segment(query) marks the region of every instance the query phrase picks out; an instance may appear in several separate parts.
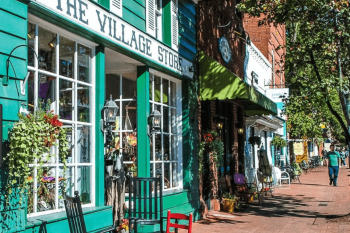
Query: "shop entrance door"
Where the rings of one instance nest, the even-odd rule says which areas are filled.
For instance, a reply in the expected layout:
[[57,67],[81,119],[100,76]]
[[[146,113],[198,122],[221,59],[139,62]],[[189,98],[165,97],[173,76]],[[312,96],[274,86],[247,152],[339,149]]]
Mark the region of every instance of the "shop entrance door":
[[222,138],[224,144],[224,148],[223,163],[221,167],[220,168],[220,175],[223,176],[227,175],[231,175],[231,167],[233,160],[232,162],[231,147],[229,133],[230,126],[228,118],[224,117],[219,117],[220,120],[219,120],[222,125],[222,129],[218,131],[219,136]]

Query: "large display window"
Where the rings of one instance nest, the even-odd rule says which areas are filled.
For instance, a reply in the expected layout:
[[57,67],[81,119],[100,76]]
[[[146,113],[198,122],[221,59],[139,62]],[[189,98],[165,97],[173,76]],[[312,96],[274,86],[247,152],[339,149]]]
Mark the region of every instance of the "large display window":
[[156,177],[161,175],[164,177],[163,188],[165,190],[178,189],[182,187],[182,121],[181,90],[181,81],[175,79],[156,71],[151,71],[150,76],[150,113],[156,109],[161,113],[161,127],[160,131],[152,135],[150,146],[150,175]]
[[[94,94],[95,77],[94,72],[94,45],[50,24],[38,20],[38,22],[28,23],[28,45],[33,47],[38,57],[38,61],[31,49],[28,50],[28,70],[30,74],[28,82],[28,108],[32,113],[36,109],[48,107],[61,117],[64,127],[71,128],[68,135],[69,147],[69,154],[67,158],[67,171],[63,172],[63,165],[59,159],[59,151],[55,146],[50,149],[55,156],[47,159],[44,164],[44,173],[39,182],[34,182],[28,193],[28,214],[32,216],[45,214],[64,210],[62,187],[66,185],[66,194],[73,196],[75,190],[79,191],[83,205],[94,205],[94,154],[95,146],[93,142],[95,137],[94,116],[95,111]],[[33,169],[33,177],[37,176],[38,163],[30,164]]]

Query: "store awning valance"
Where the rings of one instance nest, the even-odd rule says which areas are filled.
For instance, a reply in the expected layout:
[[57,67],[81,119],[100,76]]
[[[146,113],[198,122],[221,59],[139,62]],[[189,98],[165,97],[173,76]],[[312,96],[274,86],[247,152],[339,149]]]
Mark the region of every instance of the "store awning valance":
[[200,74],[200,96],[201,100],[244,100],[246,103],[245,113],[249,115],[277,114],[277,105],[267,97],[256,90],[216,61],[208,56],[204,52],[200,52],[199,58]]

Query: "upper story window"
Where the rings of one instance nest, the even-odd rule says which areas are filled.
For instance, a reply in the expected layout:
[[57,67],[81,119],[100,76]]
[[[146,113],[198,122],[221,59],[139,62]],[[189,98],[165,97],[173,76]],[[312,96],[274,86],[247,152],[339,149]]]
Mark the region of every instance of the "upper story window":
[[162,1],[160,0],[156,0],[155,3],[155,28],[156,32],[155,36],[158,40],[162,40]]
[[[146,32],[152,36],[163,42],[165,42],[175,50],[177,51],[178,49],[179,34],[178,32],[179,28],[178,23],[179,25],[178,14],[178,0],[165,1],[159,0],[146,0]],[[161,30],[165,28],[170,30],[165,31]],[[163,5],[166,3],[168,5]]]
[[28,82],[28,105],[30,111],[49,105],[50,109],[60,116],[65,128],[71,128],[71,132],[67,135],[69,144],[69,153],[67,157],[67,169],[64,173],[63,164],[58,155],[59,151],[55,145],[51,149],[51,154],[55,154],[55,156],[42,155],[43,161],[43,174],[37,182],[38,170],[37,161],[29,165],[32,169],[33,185],[28,191],[28,213],[32,216],[56,212],[64,210],[63,194],[62,189],[65,185],[66,194],[72,196],[76,190],[80,193],[83,205],[93,206],[94,202],[94,150],[95,127],[94,120],[95,107],[94,100],[94,48],[92,43],[73,35],[69,34],[63,30],[52,25],[38,20],[40,22],[28,24],[28,45],[34,49],[39,59],[35,59],[34,53],[28,49],[28,70],[30,74]]
[[109,4],[110,4],[109,8],[111,12],[121,17],[122,17],[122,1],[124,0],[110,0]]

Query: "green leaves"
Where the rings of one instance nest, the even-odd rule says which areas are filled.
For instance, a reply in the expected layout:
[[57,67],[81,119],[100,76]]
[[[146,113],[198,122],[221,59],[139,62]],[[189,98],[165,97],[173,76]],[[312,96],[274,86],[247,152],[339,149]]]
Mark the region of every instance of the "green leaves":
[[[329,130],[338,137],[344,139],[344,135],[350,139],[347,127],[350,123],[346,113],[346,106],[340,102],[339,96],[343,91],[349,89],[350,65],[350,12],[349,1],[326,1],[304,0],[293,1],[275,0],[244,0],[237,8],[253,16],[262,16],[258,24],[272,25],[277,26],[278,24],[286,26],[286,42],[285,49],[287,53],[283,58],[286,83],[290,84],[290,97],[286,102],[285,112],[288,116],[288,123],[291,127],[290,132],[292,137],[311,137],[322,138],[324,131],[320,128],[321,124],[326,125]],[[338,58],[343,66],[339,67]]]
[[[32,176],[34,168],[29,166],[29,164],[34,164],[37,160],[37,182],[39,184],[43,174],[44,156],[46,153],[50,158],[50,146],[58,146],[60,160],[62,161],[65,173],[66,167],[66,158],[68,154],[67,146],[68,144],[67,137],[67,129],[62,128],[59,126],[54,126],[45,120],[46,110],[40,110],[26,116],[19,115],[19,121],[15,123],[10,134],[10,149],[5,159],[8,165],[8,177],[5,196],[7,204],[14,187],[18,188],[22,193],[26,190],[30,190],[30,186],[34,181]],[[21,198],[19,202],[23,202]]]

